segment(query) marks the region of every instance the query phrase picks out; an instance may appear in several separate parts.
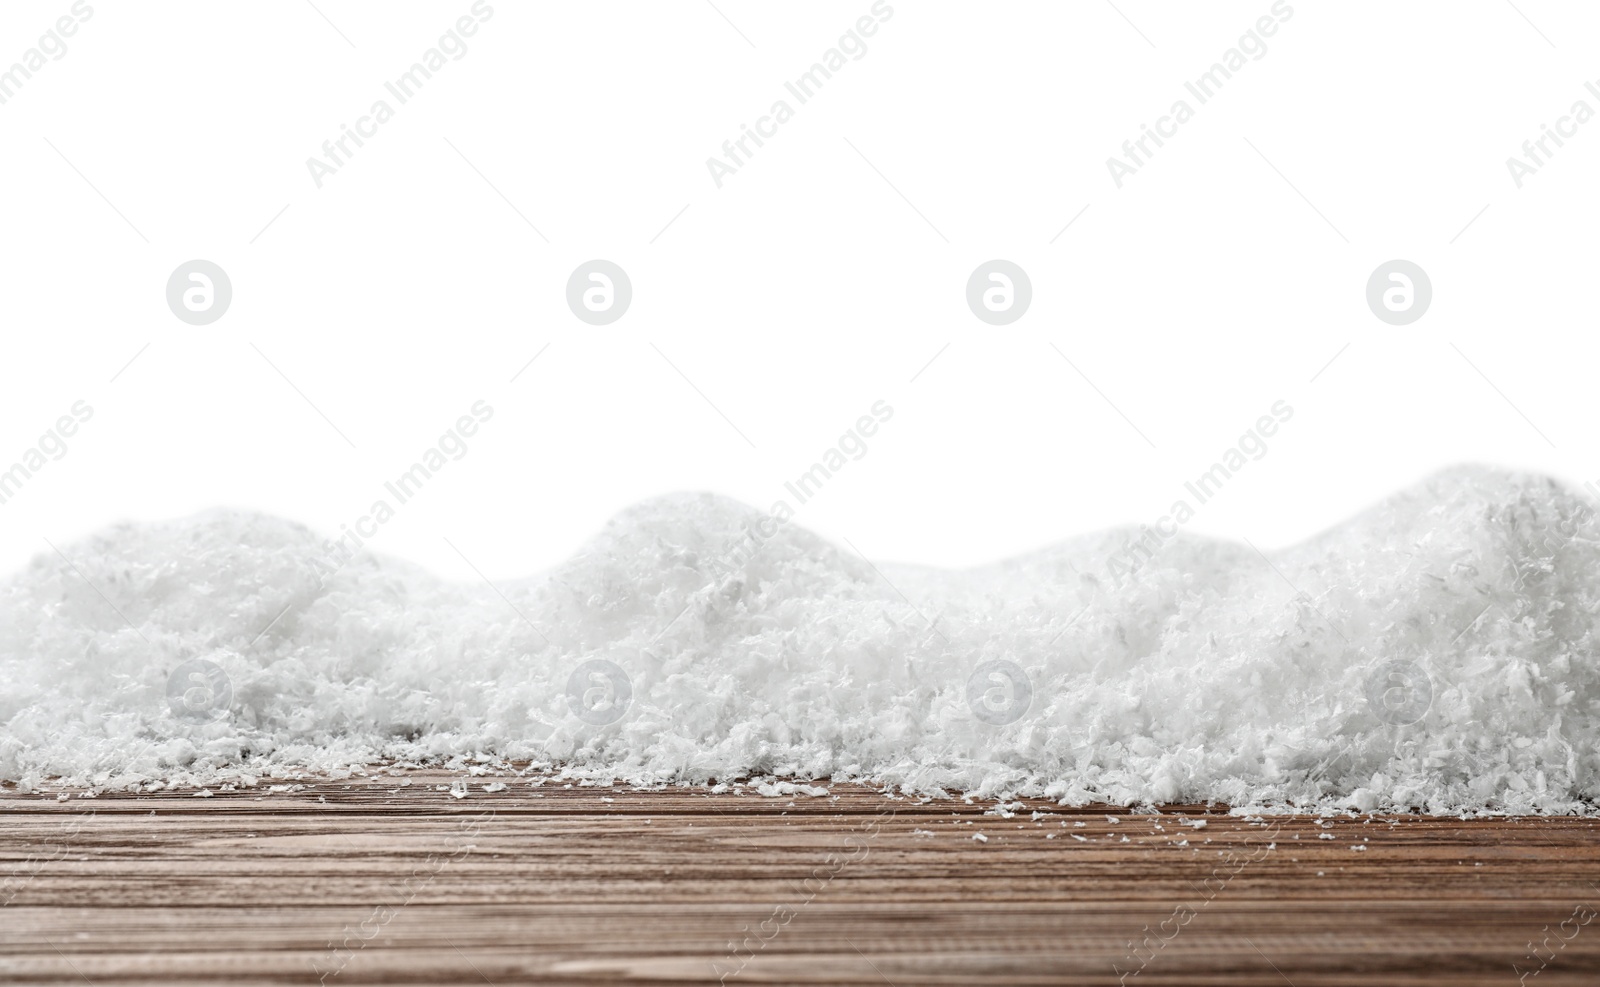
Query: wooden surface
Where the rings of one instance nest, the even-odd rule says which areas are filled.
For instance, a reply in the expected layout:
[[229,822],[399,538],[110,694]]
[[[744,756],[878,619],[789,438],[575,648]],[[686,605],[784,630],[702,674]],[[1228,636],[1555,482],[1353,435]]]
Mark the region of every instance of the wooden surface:
[[1109,984],[1329,985],[1600,984],[1600,857],[1600,834],[1593,819],[1471,820],[1391,817],[1249,821],[1196,807],[1150,816],[1032,804],[1003,819],[986,803],[898,801],[842,784],[820,797],[539,786],[519,777],[473,777],[465,799],[441,791],[456,775],[416,772],[327,783],[297,789],[68,798],[0,791],[0,982],[65,984],[306,983],[483,984],[560,983]]

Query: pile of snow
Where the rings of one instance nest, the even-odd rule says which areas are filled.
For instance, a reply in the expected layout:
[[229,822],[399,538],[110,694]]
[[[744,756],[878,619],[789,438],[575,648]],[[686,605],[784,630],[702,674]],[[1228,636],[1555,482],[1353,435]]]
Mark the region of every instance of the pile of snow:
[[1524,812],[1588,811],[1600,787],[1600,525],[1584,498],[1545,478],[1463,467],[1440,475],[1305,544],[1263,557],[1248,546],[1126,530],[1085,537],[1004,563],[959,572],[876,564],[752,508],[707,494],[666,496],[625,511],[563,567],[521,582],[454,584],[405,563],[364,554],[335,569],[325,541],[300,525],[224,511],[172,523],[125,525],[40,558],[0,587],[0,778],[30,789],[47,780],[107,790],[159,783],[207,784],[480,754],[561,767],[571,775],[646,783],[751,777],[865,779],[918,790],[1138,804],[1180,801]]

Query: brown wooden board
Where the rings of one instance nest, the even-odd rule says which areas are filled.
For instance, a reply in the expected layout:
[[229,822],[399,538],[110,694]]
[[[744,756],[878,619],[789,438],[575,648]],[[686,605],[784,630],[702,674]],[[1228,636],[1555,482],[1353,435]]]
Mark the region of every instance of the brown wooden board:
[[578,983],[925,984],[1511,985],[1600,984],[1600,844],[1596,820],[1584,818],[1274,817],[1253,821],[1193,805],[1142,816],[1106,806],[1072,810],[1037,800],[1002,818],[991,801],[890,799],[861,785],[828,785],[829,795],[772,798],[686,787],[652,790],[540,785],[513,774],[472,777],[465,799],[441,790],[460,776],[435,770],[308,783],[298,790],[98,795],[0,791],[0,982],[65,984],[574,984]]

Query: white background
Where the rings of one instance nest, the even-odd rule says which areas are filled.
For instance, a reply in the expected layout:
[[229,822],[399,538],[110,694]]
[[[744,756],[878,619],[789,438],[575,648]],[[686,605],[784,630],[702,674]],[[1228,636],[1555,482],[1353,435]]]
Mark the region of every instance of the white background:
[[[117,520],[172,518],[222,504],[284,515],[330,533],[353,521],[477,399],[496,415],[370,545],[457,577],[471,573],[446,536],[490,576],[526,575],[561,561],[622,506],[671,490],[710,489],[767,507],[878,399],[896,415],[795,519],[878,558],[964,566],[1109,525],[1152,521],[1280,398],[1295,416],[1189,527],[1277,546],[1311,535],[1438,467],[1466,460],[1544,471],[1577,483],[1600,475],[1589,435],[1595,400],[1594,224],[1600,121],[1591,122],[1519,190],[1504,162],[1579,99],[1600,75],[1600,8],[1535,0],[1397,4],[1297,2],[1274,38],[1120,190],[1105,163],[1167,108],[1271,7],[1270,2],[893,4],[893,18],[719,190],[705,166],[871,7],[870,0],[782,6],[735,0],[600,4],[493,3],[493,19],[320,190],[305,166],[471,7],[469,3],[285,2],[267,5],[101,3],[56,59],[0,107],[0,276],[4,285],[0,460],[9,465],[80,398],[95,418],[0,511],[0,570]],[[632,309],[607,328],[581,324],[564,304],[567,275],[595,256],[619,262],[634,282]],[[1367,275],[1389,258],[1413,259],[1432,276],[1433,307],[1413,326],[1386,326],[1364,304]],[[993,257],[1012,259],[1032,275],[1033,307],[1012,326],[989,327],[965,308],[967,275]],[[206,328],[178,322],[163,300],[167,275],[192,257],[216,261],[234,282],[231,310]],[[21,56],[71,5],[62,0],[0,7],[0,66]]]

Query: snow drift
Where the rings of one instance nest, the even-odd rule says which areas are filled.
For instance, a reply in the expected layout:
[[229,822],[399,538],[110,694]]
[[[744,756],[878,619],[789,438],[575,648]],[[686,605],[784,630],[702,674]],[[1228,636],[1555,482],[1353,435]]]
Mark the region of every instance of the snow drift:
[[378,760],[423,761],[478,754],[558,766],[572,775],[647,783],[752,777],[862,779],[914,789],[1138,804],[1211,799],[1240,806],[1310,805],[1462,811],[1588,812],[1600,785],[1600,615],[1600,524],[1584,497],[1545,478],[1466,467],[1441,474],[1304,544],[1271,554],[1180,533],[1141,552],[1136,529],[1090,535],[1003,563],[958,572],[873,563],[763,512],[714,495],[669,495],[626,510],[562,567],[520,582],[452,584],[406,563],[365,554],[331,567],[324,540],[299,524],[223,510],[168,524],[128,524],[38,558],[0,588],[0,778],[29,789],[48,779],[90,788],[241,782],[300,771],[337,772]]

